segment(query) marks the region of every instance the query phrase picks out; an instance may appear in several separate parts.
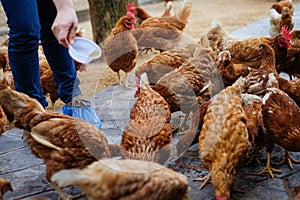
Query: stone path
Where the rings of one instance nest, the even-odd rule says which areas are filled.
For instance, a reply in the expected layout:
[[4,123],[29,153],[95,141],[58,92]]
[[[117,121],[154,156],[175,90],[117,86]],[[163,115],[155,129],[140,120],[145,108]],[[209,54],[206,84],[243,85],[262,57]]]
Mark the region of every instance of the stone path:
[[[21,199],[30,200],[36,197],[48,197],[51,199],[57,199],[57,195],[45,178],[44,174],[45,168],[42,160],[37,158],[31,154],[30,150],[22,140],[22,131],[18,129],[12,129],[3,134],[0,138],[0,177],[3,177],[11,181],[14,191],[6,193],[4,200]],[[283,172],[272,179],[267,175],[258,176],[249,174],[263,169],[266,159],[265,153],[261,153],[260,157],[262,165],[255,164],[245,167],[240,171],[234,185],[243,192],[232,191],[232,199],[244,199],[274,200],[281,199],[293,199],[294,193],[294,188],[300,184],[300,165],[294,165],[294,170],[290,170],[287,165],[277,166]],[[128,120],[131,107],[135,101],[133,98],[134,89],[128,89],[118,86],[113,86],[102,91],[94,96],[90,99],[104,122],[102,128],[107,135],[110,143],[119,144],[124,125]],[[193,145],[176,163],[172,158],[167,165],[171,168],[188,176],[191,189],[189,193],[191,200],[206,200],[213,199],[213,188],[212,184],[208,184],[204,189],[199,190],[200,182],[194,182],[193,179],[204,176],[208,173],[202,166],[198,154],[197,145]],[[257,35],[268,35],[268,19],[263,19],[231,33],[235,37],[245,37]],[[272,154],[272,162],[275,163],[281,160],[283,152],[282,148],[276,146]],[[296,5],[295,11],[295,20],[299,21],[300,15],[300,5]],[[67,187],[67,192],[71,194],[78,194],[79,190],[75,187]],[[300,159],[300,152],[291,154],[297,159]],[[179,137],[175,137],[174,144],[178,141]],[[295,29],[300,29],[296,23]],[[187,167],[189,166],[195,166],[195,168]]]

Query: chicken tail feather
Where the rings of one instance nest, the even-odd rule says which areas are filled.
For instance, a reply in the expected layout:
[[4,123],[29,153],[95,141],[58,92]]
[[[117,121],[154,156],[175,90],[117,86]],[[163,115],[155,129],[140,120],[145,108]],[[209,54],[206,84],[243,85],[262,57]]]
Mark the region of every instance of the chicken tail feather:
[[188,19],[191,13],[191,7],[189,3],[188,4],[187,0],[184,0],[182,3],[182,5],[180,9],[176,14],[176,18],[183,22],[185,25],[188,21]]
[[30,134],[34,139],[34,140],[43,145],[56,150],[59,151],[63,150],[61,148],[56,146],[50,142],[43,138],[37,134],[33,132],[30,132]]

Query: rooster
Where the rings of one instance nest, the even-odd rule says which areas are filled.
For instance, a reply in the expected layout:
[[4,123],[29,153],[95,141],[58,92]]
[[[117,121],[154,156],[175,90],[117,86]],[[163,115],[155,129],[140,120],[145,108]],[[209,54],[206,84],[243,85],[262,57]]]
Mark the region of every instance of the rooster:
[[161,200],[165,199],[180,200],[188,200],[188,189],[189,189],[187,177],[163,166],[157,163],[147,161],[135,160],[130,160],[104,159],[93,163],[82,170],[78,169],[62,170],[52,176],[51,180],[61,187],[72,185],[76,185],[88,196],[90,200],[110,199],[117,200],[125,199],[132,200],[145,200],[149,199]]
[[[296,103],[284,92],[277,88],[268,89],[268,93],[264,96],[263,101],[262,112],[264,125],[266,129],[266,145],[268,157],[267,164],[266,168],[259,173],[269,173],[272,178],[274,178],[273,172],[282,172],[278,170],[271,167],[271,162],[270,160],[272,151],[275,144],[277,144],[285,149],[286,152],[284,161],[288,161],[289,167],[293,169],[291,162],[300,162],[292,159],[288,151],[300,151],[300,109]],[[288,118],[288,122],[286,121]]]
[[246,121],[246,116],[242,107],[241,90],[238,84],[234,84],[229,86],[216,95],[208,107],[204,120],[203,126],[200,134],[198,147],[201,160],[204,166],[209,170],[209,174],[206,178],[206,181],[210,176],[214,187],[215,199],[230,199],[230,193],[236,174],[236,169],[247,153],[249,146],[248,135]]
[[188,21],[191,11],[191,7],[189,3],[185,0],[181,8],[174,16],[160,17],[151,17],[145,20],[139,27],[132,31],[133,34],[137,41],[139,47],[149,48],[153,48],[161,52],[167,50],[180,46],[185,46],[192,41],[188,41],[182,40],[182,33]]
[[45,110],[37,100],[31,98],[27,95],[9,88],[5,79],[0,80],[0,103],[8,119],[14,120],[15,127],[20,128],[25,130],[24,135],[33,153],[38,157],[43,159],[46,166],[46,177],[47,179],[57,191],[62,199],[67,199],[68,196],[62,191],[56,185],[49,180],[52,174],[62,169],[77,168],[82,168],[95,161],[102,158],[110,157],[110,155],[107,138],[103,132],[88,122],[80,119],[54,112]]
[[3,200],[3,195],[8,191],[13,191],[13,189],[10,182],[8,180],[1,178],[0,179],[0,200]]
[[172,142],[172,132],[170,123],[171,115],[168,105],[164,98],[150,87],[146,73],[142,74],[136,95],[138,98],[136,102],[133,106],[130,115],[130,120],[125,127],[122,137],[121,144],[121,152],[125,158],[138,159],[153,161],[163,163],[168,159],[171,152]]
[[[135,67],[136,63],[136,59],[138,50],[137,42],[132,34],[131,30],[133,29],[136,22],[135,11],[133,4],[129,4],[126,9],[127,11],[126,15],[122,16],[117,22],[112,30],[110,34],[105,40],[103,46],[103,51],[106,61],[108,65],[113,71],[118,73],[119,83],[127,88],[129,84],[128,81],[128,73]],[[123,82],[120,76],[120,70],[125,71],[125,77]]]

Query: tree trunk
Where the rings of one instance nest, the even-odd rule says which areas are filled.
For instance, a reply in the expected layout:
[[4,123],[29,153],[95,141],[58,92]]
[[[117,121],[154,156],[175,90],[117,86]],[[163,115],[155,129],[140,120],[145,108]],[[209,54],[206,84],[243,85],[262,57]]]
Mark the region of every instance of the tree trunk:
[[138,4],[138,0],[88,0],[89,4],[90,16],[92,28],[93,36],[93,40],[98,44],[99,44],[104,41],[106,37],[110,34],[111,30],[119,19],[121,17],[126,14],[126,6],[130,3],[134,3],[135,6],[139,5]]

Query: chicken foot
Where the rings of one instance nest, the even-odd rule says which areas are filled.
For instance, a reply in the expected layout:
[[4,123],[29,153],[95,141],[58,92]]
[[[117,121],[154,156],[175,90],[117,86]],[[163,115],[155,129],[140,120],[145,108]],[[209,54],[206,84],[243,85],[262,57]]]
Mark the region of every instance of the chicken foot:
[[300,161],[292,158],[289,152],[290,151],[285,150],[285,155],[283,160],[278,164],[276,165],[281,165],[285,163],[286,162],[287,162],[290,169],[293,170],[292,162],[295,163],[300,163]]
[[63,191],[57,184],[53,183],[51,183],[52,187],[57,191],[58,195],[59,195],[58,200],[74,200],[76,199],[84,196],[84,193],[81,193],[77,195],[70,195]]
[[119,83],[119,85],[121,85],[127,88],[130,87],[135,87],[135,85],[128,82],[128,74],[129,73],[125,72],[125,76],[122,80],[120,73],[120,71],[116,72],[118,73]]
[[253,150],[250,154],[250,156],[249,161],[245,164],[248,165],[253,161],[256,160],[256,161],[258,164],[262,164],[261,163],[258,157],[259,149],[259,147],[258,146],[254,146],[253,149]]
[[200,178],[200,177],[193,180],[194,181],[203,181],[203,183],[201,184],[199,188],[200,188],[200,190],[204,188],[211,179],[211,174],[209,173],[208,175]]
[[271,167],[271,153],[267,153],[267,164],[265,168],[261,171],[256,174],[260,175],[264,173],[269,173],[272,178],[274,178],[274,176],[273,172],[277,173],[281,173],[281,170],[276,169]]

